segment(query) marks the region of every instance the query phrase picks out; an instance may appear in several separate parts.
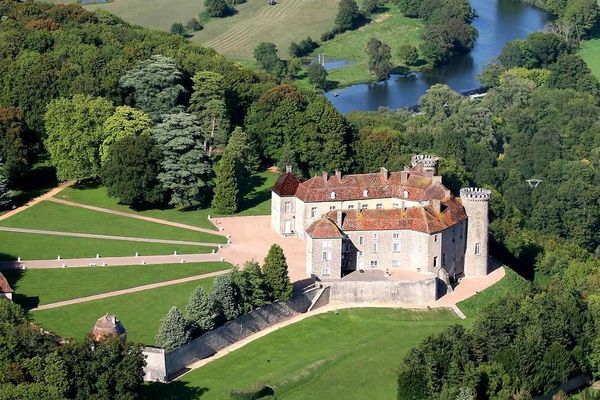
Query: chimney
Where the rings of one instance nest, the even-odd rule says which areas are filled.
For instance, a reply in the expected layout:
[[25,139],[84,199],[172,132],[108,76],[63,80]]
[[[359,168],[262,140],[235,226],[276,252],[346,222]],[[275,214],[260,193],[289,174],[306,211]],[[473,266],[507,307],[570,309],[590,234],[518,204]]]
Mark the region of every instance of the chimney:
[[286,173],[290,173],[294,172],[292,170],[292,166],[290,165],[286,165]]
[[342,222],[342,214],[343,214],[341,210],[337,210],[336,215],[336,224],[341,230]]
[[341,182],[342,176],[342,175],[341,171],[337,170],[335,170],[335,175]]
[[382,178],[384,182],[386,182],[388,178],[388,170],[386,168],[382,167],[380,169],[380,173]]
[[437,212],[441,212],[441,201],[437,199],[432,199],[431,204],[431,205],[434,209]]
[[325,183],[327,183],[328,179],[328,173],[325,171],[322,172],[322,177]]
[[410,173],[410,172],[406,170],[402,170],[404,171],[401,171],[401,184],[406,184],[408,180]]

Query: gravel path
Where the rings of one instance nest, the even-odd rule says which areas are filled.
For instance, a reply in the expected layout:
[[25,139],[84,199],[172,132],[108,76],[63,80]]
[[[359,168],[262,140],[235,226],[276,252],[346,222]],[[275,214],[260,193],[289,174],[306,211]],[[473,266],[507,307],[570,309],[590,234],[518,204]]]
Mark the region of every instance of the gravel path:
[[30,311],[35,311],[55,308],[75,304],[117,296],[132,293],[183,283],[207,278],[214,277],[228,273],[229,269],[193,276],[167,281],[144,285],[130,288],[83,297],[42,305],[36,308],[31,309]]
[[81,233],[68,232],[41,230],[21,228],[3,227],[0,226],[0,231],[35,234],[73,237],[99,239],[124,241],[141,242],[166,244],[200,246],[218,247],[218,244],[214,243],[210,243],[190,241],[184,241],[161,239],[156,239],[122,236],[105,235]]
[[59,193],[64,189],[74,184],[73,180],[59,184],[60,185],[55,188],[46,193],[31,200],[25,204],[6,213],[0,216],[0,221],[7,219],[14,215],[19,213],[40,202],[46,200],[50,200],[54,196]]
[[218,231],[194,226],[151,217],[143,216],[131,213],[118,211],[110,209],[93,206],[52,197],[46,199],[48,200],[57,203],[70,206],[82,208],[99,212],[141,220],[185,229],[200,232],[208,233],[216,235],[225,236]]

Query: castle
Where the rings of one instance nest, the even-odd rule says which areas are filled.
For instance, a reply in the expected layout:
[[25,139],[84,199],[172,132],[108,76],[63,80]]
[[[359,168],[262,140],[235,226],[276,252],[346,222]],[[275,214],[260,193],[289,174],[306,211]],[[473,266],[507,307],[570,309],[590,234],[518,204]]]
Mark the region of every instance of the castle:
[[384,167],[377,173],[345,175],[338,171],[330,177],[327,173],[302,181],[288,168],[277,180],[272,190],[271,228],[283,236],[298,236],[306,240],[306,274],[322,281],[336,281],[354,272],[377,270],[389,275],[396,271],[432,274],[449,284],[461,277],[481,276],[488,274],[488,211],[490,191],[478,188],[462,188],[458,199],[442,184],[442,177],[437,174],[438,158],[430,155],[412,156],[412,167],[396,172],[388,172]]

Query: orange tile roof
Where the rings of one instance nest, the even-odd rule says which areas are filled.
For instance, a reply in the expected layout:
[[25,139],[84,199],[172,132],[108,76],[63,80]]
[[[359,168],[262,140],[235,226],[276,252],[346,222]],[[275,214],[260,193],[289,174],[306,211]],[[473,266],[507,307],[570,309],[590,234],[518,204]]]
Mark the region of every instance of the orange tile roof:
[[13,290],[6,279],[2,273],[0,273],[0,293],[11,293],[14,291]]
[[281,196],[295,196],[297,188],[301,181],[291,172],[287,172],[279,176],[272,189],[272,191]]
[[[308,227],[306,231],[309,236],[314,239],[337,238],[342,238],[343,234],[337,226],[331,219],[327,218],[322,218],[315,221]],[[335,218],[335,211],[332,218]]]

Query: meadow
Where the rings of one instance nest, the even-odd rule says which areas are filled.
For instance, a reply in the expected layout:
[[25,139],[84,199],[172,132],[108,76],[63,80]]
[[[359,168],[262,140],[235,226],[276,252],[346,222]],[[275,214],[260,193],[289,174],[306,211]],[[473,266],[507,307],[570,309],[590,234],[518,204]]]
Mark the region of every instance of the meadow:
[[184,312],[189,297],[196,287],[200,286],[206,289],[210,289],[214,278],[199,280],[173,285],[81,303],[33,312],[32,316],[35,321],[45,328],[58,334],[63,337],[69,337],[79,340],[89,333],[97,319],[107,313],[115,314],[122,322],[128,332],[128,341],[150,345],[155,343],[154,338],[160,325],[160,321],[172,306],[176,306]]
[[596,78],[600,79],[600,38],[596,38],[589,40],[583,41],[580,46],[579,54],[584,60],[592,71]]
[[26,307],[36,306],[129,288],[203,274],[230,268],[230,264],[222,262],[209,262],[203,263],[147,265],[113,266],[90,268],[45,269],[9,270],[2,272],[15,292],[15,301]]

